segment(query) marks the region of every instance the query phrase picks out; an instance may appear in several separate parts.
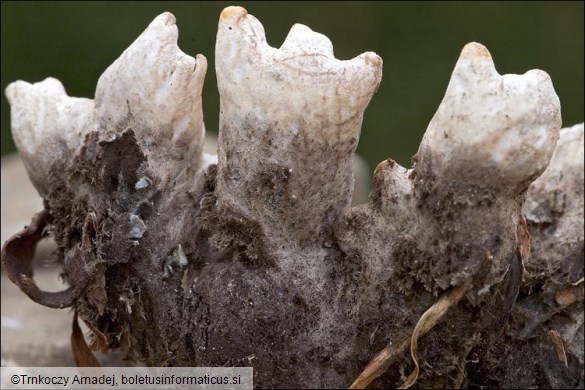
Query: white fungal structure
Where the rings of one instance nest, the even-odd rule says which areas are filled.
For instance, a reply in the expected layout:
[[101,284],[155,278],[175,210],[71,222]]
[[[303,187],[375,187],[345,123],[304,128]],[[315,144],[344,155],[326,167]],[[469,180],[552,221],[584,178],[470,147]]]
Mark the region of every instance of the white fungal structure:
[[[562,231],[562,236],[568,236],[566,232],[575,230],[583,226],[583,184],[585,180],[584,175],[584,125],[582,123],[571,127],[562,129],[560,133],[560,137],[550,163],[542,175],[532,183],[529,196],[524,206],[524,212],[529,215],[536,223],[552,223],[555,219],[554,213],[560,213],[564,215],[563,222],[559,227]],[[580,196],[569,196],[565,194],[576,194]]]
[[[144,153],[148,155],[152,169],[161,180],[169,180],[185,169],[195,171],[201,164],[201,154],[205,132],[201,104],[201,94],[208,63],[203,55],[198,55],[194,58],[183,53],[177,46],[178,32],[175,17],[167,12],[156,17],[148,27],[101,76],[98,82],[94,100],[69,97],[58,80],[50,78],[32,85],[22,81],[12,83],[5,91],[11,105],[12,131],[16,146],[22,154],[32,180],[42,197],[47,195],[49,177],[60,173],[64,164],[71,161],[88,134],[93,131],[116,138],[122,129],[132,129],[141,146]],[[178,173],[171,167],[180,168]]]
[[[425,376],[423,364],[407,382],[438,387],[459,387],[469,351],[480,342],[478,337],[503,329],[516,301],[526,260],[527,232],[521,212],[529,186],[529,200],[524,206],[530,227],[543,223],[557,229],[535,229],[533,236],[552,245],[535,245],[537,262],[527,268],[529,281],[532,268],[547,275],[557,286],[574,285],[582,275],[583,211],[583,124],[560,131],[560,104],[548,74],[534,70],[521,75],[498,75],[488,50],[477,42],[464,46],[443,99],[425,134],[411,170],[388,159],[376,167],[370,203],[349,209],[353,181],[352,156],[357,146],[364,111],[382,79],[382,58],[370,51],[346,61],[335,59],[330,39],[300,24],[294,25],[279,50],[268,45],[260,22],[241,7],[227,7],[220,15],[216,46],[216,66],[220,98],[219,156],[201,154],[204,131],[200,97],[207,64],[202,54],[192,58],[177,48],[178,31],[171,13],[160,14],[130,47],[100,76],[94,100],[69,97],[55,78],[34,84],[18,81],[9,85],[6,92],[11,106],[13,136],[33,183],[45,200],[46,210],[4,246],[2,254],[10,278],[35,301],[53,307],[75,306],[83,319],[152,365],[205,365],[244,361],[244,356],[253,356],[260,386],[349,386],[369,359],[388,342],[406,351],[405,329],[419,323],[410,345],[415,358],[418,337],[433,337],[432,327],[451,305],[458,311],[457,334],[443,333],[434,345],[445,345],[441,376]],[[63,253],[65,272],[73,288],[47,295],[33,284],[29,245],[34,246],[49,224]],[[428,322],[418,320],[446,290],[455,288],[457,301],[442,300],[440,315]],[[391,365],[378,356],[356,383],[365,386]],[[563,267],[547,264],[550,247],[570,256],[557,260]],[[129,295],[136,297],[131,310],[109,298]],[[469,305],[455,305],[464,295]],[[563,294],[561,302],[578,301]]]
[[491,170],[494,186],[512,190],[522,183],[521,191],[525,191],[529,183],[541,174],[548,165],[557,140],[561,124],[560,103],[549,76],[541,70],[532,70],[523,75],[509,74],[502,76],[497,73],[491,55],[485,47],[475,42],[465,46],[455,67],[445,95],[424,136],[418,153],[420,163],[431,165],[437,176],[450,175],[470,164],[478,170]]
[[[438,234],[446,236],[449,243],[473,249],[472,240],[486,240],[476,247],[486,251],[483,256],[479,253],[458,253],[457,257],[439,260],[430,272],[441,288],[462,283],[485,266],[484,258],[496,258],[488,261],[494,277],[483,288],[500,281],[508,271],[510,262],[496,255],[502,248],[489,242],[491,238],[515,234],[523,198],[531,182],[541,174],[549,163],[557,141],[561,124],[560,103],[549,76],[541,70],[532,70],[522,75],[498,75],[488,49],[477,43],[469,43],[463,48],[440,106],[429,124],[417,153],[413,184],[419,201],[423,199],[428,218],[435,219],[437,224],[421,224],[420,235],[430,240]],[[467,227],[451,226],[452,219],[456,225],[465,219]],[[485,208],[491,208],[489,215],[485,215]],[[484,233],[491,230],[492,235]]]
[[381,81],[382,59],[374,53],[367,52],[351,60],[343,61],[335,59],[331,42],[327,37],[299,24],[293,26],[279,50],[267,45],[263,27],[257,19],[240,7],[228,7],[220,15],[216,47],[216,68],[221,99],[218,176],[218,197],[220,201],[234,205],[244,213],[261,220],[267,232],[280,231],[283,236],[292,231],[297,232],[300,239],[317,236],[340,217],[349,204],[353,187],[352,156],[357,146],[364,111]]
[[177,46],[178,30],[175,17],[171,13],[167,12],[157,17],[141,35],[104,73],[98,81],[96,92],[96,121],[100,131],[110,131],[114,135],[121,125],[134,129],[144,151],[150,158],[151,164],[160,177],[165,176],[170,168],[169,163],[175,165],[179,164],[194,170],[199,167],[204,137],[204,130],[201,95],[204,79],[207,69],[207,61],[203,55],[198,55],[194,58],[183,53]]
[[72,98],[67,95],[61,82],[53,78],[48,78],[41,82],[32,84],[22,81],[11,83],[6,90],[6,95],[11,106],[11,118],[12,132],[15,143],[22,157],[32,182],[42,197],[47,196],[50,188],[49,179],[53,165],[64,159],[68,160],[83,143],[85,135],[91,126],[94,104],[92,100],[84,98]]

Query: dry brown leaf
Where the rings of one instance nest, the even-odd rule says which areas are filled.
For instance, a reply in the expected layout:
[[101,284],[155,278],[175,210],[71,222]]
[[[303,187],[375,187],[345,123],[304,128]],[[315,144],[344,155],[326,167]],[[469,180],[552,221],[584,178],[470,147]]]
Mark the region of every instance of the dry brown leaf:
[[76,311],[73,317],[72,329],[71,342],[71,346],[74,359],[76,363],[77,367],[99,367],[101,366],[99,362],[87,344],[78,323],[78,316]]
[[100,331],[90,323],[86,320],[82,319],[86,325],[90,329],[94,336],[89,346],[91,350],[96,351],[103,353],[107,353],[109,349],[109,345],[107,341],[107,337]]
[[563,289],[559,290],[555,293],[555,301],[561,306],[567,306],[572,304],[576,302],[580,302],[584,300],[584,291],[583,278],[578,281],[569,285],[569,286]]
[[11,237],[5,242],[2,248],[1,255],[2,263],[9,279],[34,301],[42,305],[53,308],[59,308],[70,307],[74,302],[79,292],[70,287],[63,291],[55,292],[49,292],[41,290],[37,285],[33,278],[33,269],[32,264],[36,247],[39,241],[47,235],[46,229],[49,217],[49,213],[46,209],[33,216],[31,223],[22,230]]

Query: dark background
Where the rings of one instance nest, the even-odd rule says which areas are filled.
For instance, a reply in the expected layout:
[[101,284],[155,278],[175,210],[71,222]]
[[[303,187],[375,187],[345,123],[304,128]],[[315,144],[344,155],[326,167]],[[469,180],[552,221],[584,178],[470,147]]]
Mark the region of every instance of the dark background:
[[[523,73],[534,68],[545,70],[550,74],[562,105],[563,127],[583,121],[584,93],[584,2],[275,2],[3,2],[1,6],[1,85],[3,91],[10,82],[20,79],[34,83],[52,75],[62,81],[71,96],[93,97],[97,78],[133,41],[159,13],[170,11],[176,16],[179,29],[179,47],[189,55],[204,54],[210,63],[204,90],[204,112],[207,131],[217,132],[219,99],[214,70],[214,47],[218,16],[226,5],[242,5],[264,24],[269,45],[279,47],[291,26],[298,22],[326,35],[332,40],[337,58],[348,59],[368,50],[377,52],[384,60],[383,81],[366,112],[358,151],[365,157],[372,168],[383,159],[391,157],[408,167],[426,127],[442,98],[461,48],[468,42],[476,41],[488,46],[500,73]],[[6,99],[2,93],[1,111],[2,155],[14,150],[9,128],[9,109]]]

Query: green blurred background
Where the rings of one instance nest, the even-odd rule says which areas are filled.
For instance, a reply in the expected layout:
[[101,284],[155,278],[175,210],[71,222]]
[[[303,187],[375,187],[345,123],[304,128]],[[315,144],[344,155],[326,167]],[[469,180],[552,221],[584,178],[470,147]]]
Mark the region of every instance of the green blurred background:
[[[410,166],[410,158],[415,152],[426,127],[441,100],[460,50],[467,42],[476,41],[488,46],[500,73],[523,73],[536,67],[550,73],[562,105],[563,126],[568,126],[583,121],[584,93],[584,2],[213,2],[2,2],[1,6],[1,85],[3,91],[10,82],[20,79],[35,83],[51,75],[62,81],[71,96],[92,97],[98,77],[145,28],[155,16],[167,10],[176,15],[180,34],[179,45],[187,54],[203,53],[210,63],[204,91],[204,112],[207,131],[217,132],[219,99],[213,63],[216,28],[219,13],[226,5],[242,5],[264,24],[269,45],[279,47],[292,24],[299,22],[326,35],[332,40],[337,58],[349,59],[365,51],[376,51],[384,60],[383,80],[366,113],[358,150],[372,167],[389,156],[406,166]],[[1,108],[2,154],[14,151],[9,128],[9,107],[3,93]]]

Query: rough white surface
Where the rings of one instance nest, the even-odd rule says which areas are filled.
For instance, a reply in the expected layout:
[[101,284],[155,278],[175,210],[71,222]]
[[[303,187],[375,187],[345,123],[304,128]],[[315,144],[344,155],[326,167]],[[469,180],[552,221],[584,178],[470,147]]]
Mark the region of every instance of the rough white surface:
[[32,182],[41,196],[45,196],[49,189],[48,182],[51,168],[54,162],[66,158],[83,143],[85,133],[93,127],[91,121],[94,104],[91,99],[68,97],[62,84],[54,78],[48,78],[43,81],[32,84],[22,81],[13,82],[6,88],[6,95],[11,106],[11,122],[13,138],[17,147],[21,154]]
[[279,49],[268,46],[262,24],[242,7],[227,7],[220,15],[216,45],[216,67],[220,100],[220,125],[217,182],[217,195],[219,200],[260,221],[267,232],[292,230],[304,232],[302,237],[316,237],[340,216],[349,204],[353,187],[352,156],[357,146],[364,111],[381,81],[382,59],[373,52],[367,52],[349,60],[339,60],[334,57],[332,43],[327,37],[303,25],[295,24]]
[[301,24],[294,24],[280,49],[272,48],[266,41],[264,29],[259,21],[240,7],[228,7],[221,13],[216,44],[216,64],[221,102],[222,118],[228,121],[233,113],[250,113],[262,122],[278,122],[283,135],[288,133],[295,134],[305,127],[315,133],[315,137],[357,137],[359,133],[363,112],[381,81],[382,69],[382,59],[373,52],[366,52],[351,60],[343,61],[335,59],[331,42],[327,37]]
[[96,89],[96,116],[101,132],[118,128],[121,122],[128,121],[147,152],[159,153],[167,156],[173,152],[168,146],[181,150],[175,157],[199,157],[203,146],[204,128],[201,101],[201,94],[208,63],[203,55],[198,55],[194,58],[183,53],[177,45],[178,33],[175,17],[170,12],[165,12],[154,19],[147,28],[101,76]]
[[[95,100],[67,96],[64,87],[57,79],[49,78],[33,85],[20,80],[10,84],[5,91],[11,107],[11,121],[13,137],[34,185],[42,196],[46,196],[51,169],[57,175],[72,158],[85,139],[85,135],[91,131],[110,132],[114,135],[126,126],[134,131],[143,151],[149,154],[153,162],[153,170],[164,176],[163,162],[179,159],[189,161],[182,165],[195,169],[199,166],[204,134],[204,127],[201,106],[201,93],[208,62],[203,56],[197,55],[196,59],[183,53],[177,46],[178,31],[173,14],[166,12],[157,17],[140,36],[104,73],[98,82]],[[53,169],[55,162],[65,165]]]
[[[472,43],[463,50],[444,100],[428,130],[418,158],[427,170],[407,170],[389,159],[377,166],[372,202],[347,212],[353,178],[351,168],[363,112],[381,78],[381,59],[370,52],[349,61],[335,60],[330,40],[304,26],[295,24],[280,50],[267,46],[261,25],[241,7],[228,7],[221,15],[217,47],[218,78],[222,100],[217,174],[191,175],[194,160],[206,166],[215,161],[211,155],[198,156],[203,128],[200,112],[200,84],[193,85],[202,62],[183,55],[176,47],[176,29],[172,15],[163,13],[101,78],[97,94],[97,112],[89,108],[86,126],[79,125],[48,137],[50,143],[43,160],[35,160],[43,128],[21,116],[15,127],[32,144],[27,156],[38,172],[49,172],[50,156],[65,163],[83,139],[68,139],[78,131],[100,131],[96,148],[91,137],[69,187],[73,196],[54,183],[45,205],[52,213],[52,232],[65,252],[65,273],[74,288],[80,274],[85,284],[76,308],[111,339],[118,336],[117,324],[129,324],[130,334],[115,345],[152,366],[175,363],[196,365],[249,354],[250,345],[256,345],[254,367],[268,374],[257,377],[260,388],[291,385],[346,387],[366,354],[403,337],[405,331],[450,285],[468,288],[468,303],[455,308],[462,321],[448,322],[453,334],[443,333],[439,344],[451,347],[419,380],[419,386],[460,387],[463,376],[443,373],[464,373],[466,355],[482,340],[472,337],[459,347],[462,331],[468,335],[489,333],[508,318],[520,284],[521,271],[518,262],[518,216],[523,197],[514,192],[534,179],[548,163],[558,134],[559,105],[547,75],[536,70],[523,76],[498,76],[485,47]],[[583,125],[563,131],[550,169],[545,172],[544,197],[552,224],[562,211],[580,223],[566,253],[574,254],[582,280],[583,206]],[[55,129],[72,119],[46,99],[39,103],[23,94],[34,114]],[[94,254],[101,257],[90,281],[70,261],[80,248],[89,256],[75,258],[96,265]],[[109,144],[128,129],[132,129],[147,158],[143,159],[133,143]],[[62,87],[49,81],[41,96],[67,99]],[[152,171],[160,178],[195,177],[195,181],[159,181],[149,175]],[[551,242],[559,242],[560,222],[550,230]],[[542,257],[550,258],[560,253],[547,243]],[[185,293],[196,298],[195,305],[181,307]],[[105,165],[81,160],[86,155],[98,156]],[[75,198],[88,188],[99,197]],[[210,346],[194,352],[204,335]],[[119,299],[126,303],[126,311],[112,304]],[[175,271],[194,260],[187,273]],[[140,314],[130,316],[135,298]],[[114,281],[106,278],[112,271],[121,273]],[[160,343],[184,337],[185,343]],[[146,325],[153,331],[131,332]],[[509,187],[515,188],[507,194],[496,191]],[[295,372],[296,362],[307,363]],[[381,384],[391,388],[391,377]],[[577,194],[580,200],[564,199]],[[268,342],[253,344],[260,337]]]
[[475,167],[493,170],[495,180],[503,180],[504,184],[518,183],[538,176],[548,165],[557,140],[561,123],[560,104],[549,76],[541,70],[532,70],[522,75],[509,74],[501,76],[497,72],[490,54],[485,47],[477,43],[470,43],[465,46],[455,67],[445,95],[440,106],[429,125],[420,146],[419,154],[423,160],[428,152],[432,154],[438,170],[438,175],[458,164],[471,162]]
[[[583,213],[584,207],[583,196],[585,176],[584,171],[584,124],[582,123],[571,127],[562,129],[550,164],[539,178],[533,182],[530,187],[529,194],[524,205],[524,211],[533,222],[545,224],[558,219],[556,235],[563,236],[565,230],[583,231]],[[556,214],[564,216],[560,219]]]

